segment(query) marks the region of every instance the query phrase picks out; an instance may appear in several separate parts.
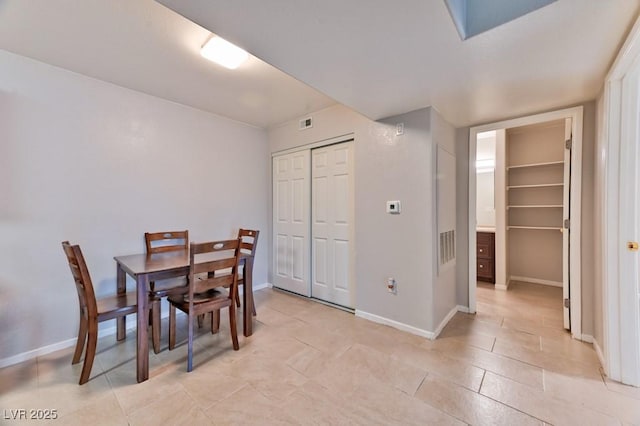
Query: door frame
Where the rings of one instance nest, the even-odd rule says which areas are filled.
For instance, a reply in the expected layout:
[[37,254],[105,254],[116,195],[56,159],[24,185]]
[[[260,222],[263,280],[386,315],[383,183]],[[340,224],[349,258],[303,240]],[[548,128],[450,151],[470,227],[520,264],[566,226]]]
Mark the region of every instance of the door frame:
[[572,119],[572,133],[573,145],[571,151],[571,176],[570,189],[571,193],[570,208],[570,222],[571,222],[569,263],[571,304],[571,333],[573,338],[583,340],[581,325],[582,314],[581,309],[581,204],[582,170],[583,107],[579,106],[545,113],[538,114],[471,127],[469,134],[469,163],[468,167],[469,179],[468,221],[469,231],[468,239],[469,243],[468,251],[469,261],[468,281],[469,313],[476,313],[476,288],[477,284],[476,265],[476,174],[475,170],[476,156],[476,138],[478,133],[522,126],[570,118]]
[[[611,379],[635,386],[640,386],[640,310],[637,285],[635,290],[624,285],[628,270],[626,261],[637,262],[637,255],[630,259],[625,250],[627,238],[634,238],[625,207],[627,200],[623,195],[635,190],[636,186],[637,172],[627,157],[636,154],[637,146],[628,137],[629,125],[638,126],[638,118],[633,114],[634,108],[629,109],[622,91],[623,79],[632,71],[640,74],[637,64],[640,59],[640,17],[636,22],[605,79],[604,100],[602,115],[602,130],[599,135],[602,139],[602,159],[597,159],[602,163],[603,172],[600,179],[604,189],[602,193],[602,247],[600,260],[602,267],[600,278],[602,285],[603,353],[600,353],[606,374]],[[637,105],[640,97],[630,100]]]

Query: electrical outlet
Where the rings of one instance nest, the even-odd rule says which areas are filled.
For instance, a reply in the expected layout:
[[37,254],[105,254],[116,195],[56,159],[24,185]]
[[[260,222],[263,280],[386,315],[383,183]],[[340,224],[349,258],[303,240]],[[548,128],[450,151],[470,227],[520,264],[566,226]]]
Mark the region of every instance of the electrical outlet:
[[387,279],[387,288],[388,292],[393,294],[397,294],[397,283],[395,279],[395,278],[390,277],[388,278]]

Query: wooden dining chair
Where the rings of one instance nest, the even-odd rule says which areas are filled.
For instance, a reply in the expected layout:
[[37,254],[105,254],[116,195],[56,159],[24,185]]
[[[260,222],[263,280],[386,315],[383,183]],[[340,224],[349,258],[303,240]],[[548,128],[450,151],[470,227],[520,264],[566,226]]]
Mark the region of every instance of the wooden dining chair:
[[[97,299],[94,290],[89,272],[79,245],[72,245],[67,241],[63,241],[62,246],[68,261],[75,284],[78,296],[80,312],[80,320],[78,336],[72,364],[77,364],[80,360],[86,344],[86,349],[82,371],[80,377],[79,384],[82,385],[88,381],[96,352],[98,333],[98,323],[132,314],[137,313],[136,292],[131,292]],[[150,309],[155,310],[159,307],[159,302],[154,302]]]
[[[197,316],[212,312],[211,332],[215,333],[219,330],[220,316],[220,310],[229,307],[229,318],[233,349],[238,351],[239,347],[237,334],[235,298],[238,290],[238,268],[240,255],[241,239],[190,244],[190,262],[188,292],[178,295],[172,294],[167,297],[170,304],[169,327],[169,350],[175,348],[176,332],[176,308],[188,315],[188,352],[187,371],[192,372],[194,320]],[[231,273],[215,275],[216,271],[227,270],[231,267]]]
[[[188,230],[182,231],[156,232],[152,233],[146,232],[145,235],[146,254],[164,253],[174,251],[187,250],[189,246],[189,239]],[[178,293],[184,292],[187,282],[183,279],[169,279],[156,282],[153,281],[149,283],[149,295],[151,300],[160,300],[173,292]],[[158,354],[160,350],[161,322],[161,308],[160,307],[152,312],[153,316],[150,321],[159,325],[152,328],[152,340],[154,352]]]
[[[258,241],[259,234],[260,230],[250,230],[240,228],[237,237],[241,239],[241,252],[249,253],[253,256],[255,256],[256,249]],[[244,286],[244,278],[246,274],[246,262],[241,270],[242,274],[238,279],[238,286]],[[253,316],[256,316],[255,300],[252,297],[252,310]],[[236,301],[237,307],[240,307],[240,298],[238,293],[236,296]]]

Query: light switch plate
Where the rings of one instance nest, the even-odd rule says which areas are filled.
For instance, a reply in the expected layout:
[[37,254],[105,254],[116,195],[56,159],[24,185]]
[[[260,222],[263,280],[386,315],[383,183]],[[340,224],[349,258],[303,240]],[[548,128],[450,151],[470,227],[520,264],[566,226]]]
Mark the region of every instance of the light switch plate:
[[401,209],[400,201],[399,200],[395,200],[393,201],[387,201],[386,206],[386,212],[392,214],[399,214]]

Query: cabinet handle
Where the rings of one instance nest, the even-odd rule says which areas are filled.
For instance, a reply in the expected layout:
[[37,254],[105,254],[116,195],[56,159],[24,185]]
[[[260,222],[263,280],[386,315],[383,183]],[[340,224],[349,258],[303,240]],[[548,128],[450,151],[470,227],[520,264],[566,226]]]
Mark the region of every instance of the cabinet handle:
[[483,265],[479,265],[479,268],[482,269],[483,269]]
[[483,253],[483,249],[479,249],[479,252],[482,253]]

